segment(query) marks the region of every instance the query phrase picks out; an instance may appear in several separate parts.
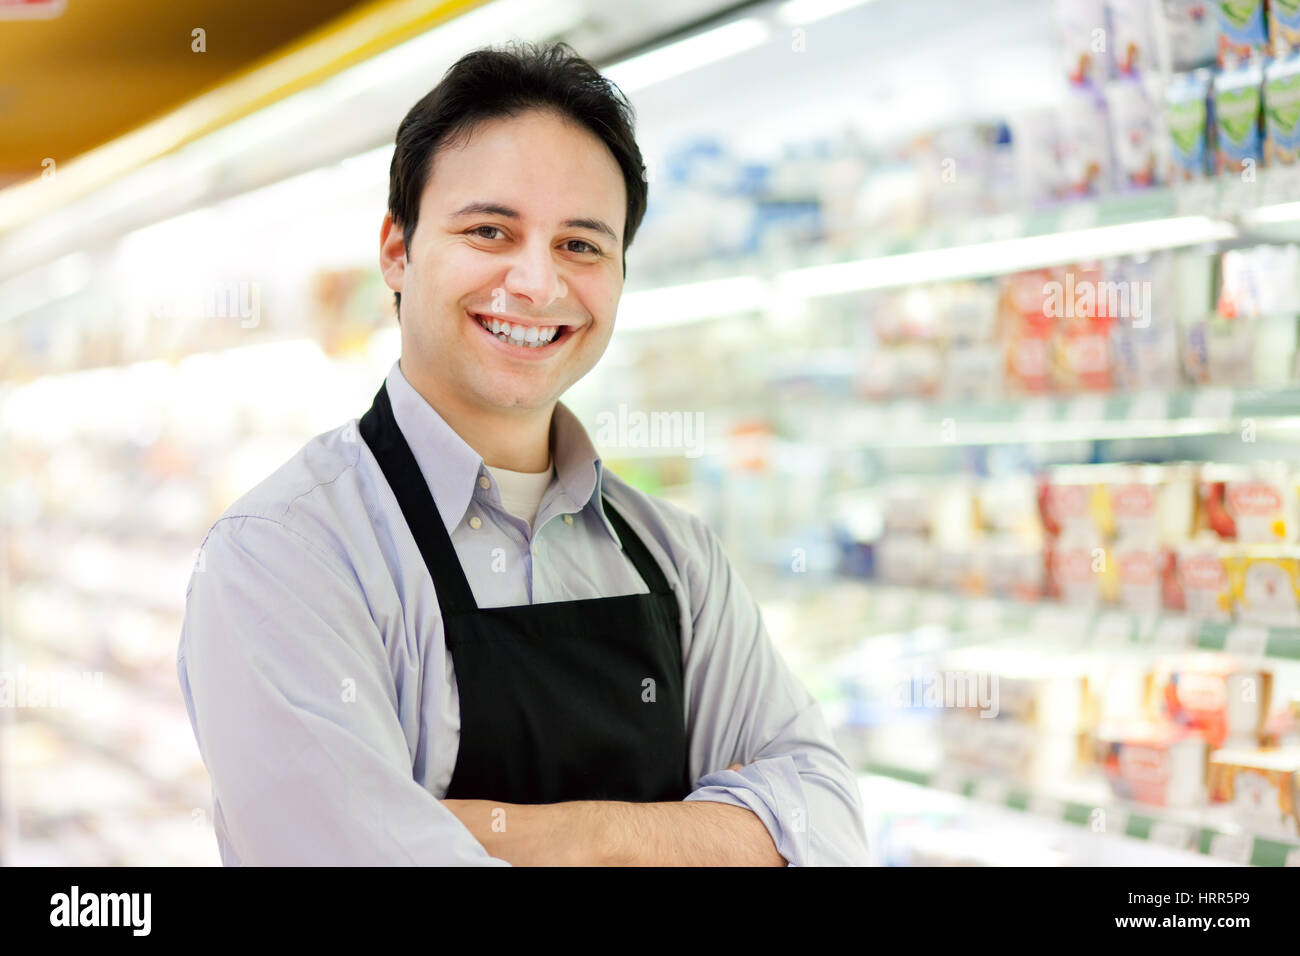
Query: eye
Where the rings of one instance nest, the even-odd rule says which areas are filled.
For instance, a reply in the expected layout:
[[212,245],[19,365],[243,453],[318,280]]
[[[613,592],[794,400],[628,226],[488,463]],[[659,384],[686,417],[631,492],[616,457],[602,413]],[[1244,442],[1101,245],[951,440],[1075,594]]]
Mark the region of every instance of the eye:
[[490,231],[502,232],[500,227],[492,225],[483,225],[467,231],[470,234],[478,235],[482,238],[487,239],[498,238],[493,236],[481,235],[485,230]]
[[567,244],[571,246],[576,243],[581,246],[586,246],[585,250],[580,249],[572,250],[581,254],[600,254],[601,250],[586,240],[576,239],[568,240]]

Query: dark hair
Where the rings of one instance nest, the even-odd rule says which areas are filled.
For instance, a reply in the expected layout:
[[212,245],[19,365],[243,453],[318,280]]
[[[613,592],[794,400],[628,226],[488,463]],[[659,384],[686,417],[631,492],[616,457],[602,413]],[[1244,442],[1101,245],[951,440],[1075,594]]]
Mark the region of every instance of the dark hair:
[[[626,274],[626,252],[645,214],[648,190],[642,157],[634,135],[635,112],[621,90],[564,42],[557,42],[539,47],[529,43],[511,43],[502,49],[484,48],[465,55],[449,68],[437,85],[411,108],[399,126],[390,171],[388,210],[396,224],[402,227],[408,255],[418,221],[420,202],[436,151],[454,137],[469,135],[478,124],[493,118],[516,115],[532,108],[549,109],[585,127],[606,145],[622,170],[627,197],[623,242],[623,269]],[[400,293],[394,294],[400,322]]]

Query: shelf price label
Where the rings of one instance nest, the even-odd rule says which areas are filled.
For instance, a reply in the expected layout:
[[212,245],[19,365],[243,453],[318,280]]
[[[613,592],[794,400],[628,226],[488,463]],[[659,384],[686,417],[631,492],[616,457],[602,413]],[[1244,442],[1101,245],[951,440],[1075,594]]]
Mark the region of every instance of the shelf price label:
[[1003,609],[998,602],[988,599],[983,599],[971,603],[967,618],[969,627],[972,631],[993,633],[1000,636],[1003,628]]
[[952,793],[960,793],[963,787],[964,775],[956,769],[949,766],[943,766],[933,774],[930,782],[931,786],[937,789]]
[[924,623],[948,627],[952,625],[956,610],[956,604],[954,600],[943,594],[931,594],[924,598],[920,605],[919,612],[919,620]]
[[1232,418],[1235,398],[1234,394],[1230,389],[1222,388],[1201,388],[1194,394],[1190,410],[1190,417],[1196,419],[1222,420]]
[[1165,393],[1149,390],[1145,390],[1135,395],[1129,404],[1128,417],[1131,421],[1165,422],[1168,417],[1169,399]]
[[1035,815],[1049,818],[1062,821],[1065,817],[1065,803],[1059,799],[1042,795],[1034,795],[1027,801],[1027,809]]
[[1009,793],[1009,785],[1005,781],[991,777],[979,779],[974,790],[975,797],[980,800],[1004,806]]
[[1077,643],[1085,633],[1078,615],[1064,608],[1056,607],[1042,607],[1033,612],[1030,625],[1034,636],[1044,642],[1055,642],[1059,640],[1067,645]]
[[921,426],[925,419],[925,409],[921,402],[914,400],[901,400],[893,403],[890,410],[890,426],[894,432],[906,435],[913,433]]
[[1104,612],[1098,619],[1093,634],[1094,641],[1103,646],[1128,645],[1132,638],[1134,620],[1130,615],[1120,612]]
[[1192,620],[1180,615],[1161,616],[1156,625],[1153,636],[1153,643],[1157,646],[1163,648],[1185,648],[1192,644],[1195,631]]
[[1038,423],[1047,422],[1052,419],[1053,404],[1051,400],[1043,397],[1035,397],[1024,402],[1016,419],[1022,423]]
[[1150,828],[1149,841],[1176,849],[1186,849],[1191,841],[1192,829],[1183,824],[1170,821],[1158,821]]
[[1178,215],[1212,215],[1216,214],[1217,185],[1212,179],[1178,185],[1175,191],[1175,205]]
[[1106,416],[1106,401],[1103,395],[1082,395],[1075,398],[1068,404],[1067,419],[1072,422],[1079,423],[1090,423],[1102,421]]
[[904,626],[909,604],[908,596],[899,592],[890,590],[878,592],[876,599],[876,623],[886,629],[898,629]]
[[1216,858],[1227,860],[1241,864],[1246,864],[1250,861],[1253,849],[1253,838],[1243,834],[1216,833],[1211,838],[1210,855]]
[[1099,216],[1098,205],[1094,202],[1075,202],[1065,207],[1061,213],[1058,222],[1058,231],[1065,232],[1092,228],[1097,225]]
[[1237,625],[1228,629],[1225,638],[1224,650],[1229,653],[1237,654],[1243,656],[1263,656],[1267,645],[1269,633],[1267,628],[1254,625]]
[[1128,823],[1129,815],[1127,811],[1119,808],[1100,808],[1101,818],[1101,831],[1112,835],[1121,836],[1125,835]]

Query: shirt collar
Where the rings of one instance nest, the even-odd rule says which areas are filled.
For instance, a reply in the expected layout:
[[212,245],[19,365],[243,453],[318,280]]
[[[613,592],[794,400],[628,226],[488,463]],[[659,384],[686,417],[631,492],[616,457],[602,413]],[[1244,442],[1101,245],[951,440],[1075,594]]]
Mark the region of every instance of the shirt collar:
[[[400,369],[400,362],[395,362],[385,382],[396,422],[411,449],[449,534],[461,523],[475,495],[480,492],[478,477],[489,474],[481,456],[467,444],[405,378]],[[567,406],[557,401],[552,415],[550,439],[557,486],[555,492],[564,498],[570,512],[593,507],[611,538],[622,549],[622,544],[604,509],[602,493],[603,463],[581,422]]]

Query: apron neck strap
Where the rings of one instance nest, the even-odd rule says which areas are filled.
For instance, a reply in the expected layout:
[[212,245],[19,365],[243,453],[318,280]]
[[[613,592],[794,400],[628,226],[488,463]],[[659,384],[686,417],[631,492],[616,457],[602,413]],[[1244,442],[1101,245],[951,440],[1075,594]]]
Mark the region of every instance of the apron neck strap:
[[404,517],[436,586],[439,605],[444,614],[473,612],[477,606],[433,497],[411,450],[395,420],[385,383],[379,390],[370,409],[360,420],[360,433],[375,456],[398,502]]
[[[478,607],[439,511],[416,460],[395,419],[385,383],[377,393],[371,407],[360,420],[360,433],[376,458],[394,494],[434,582],[443,615],[474,612]],[[607,513],[630,560],[651,592],[658,595],[672,592],[661,568],[640,539],[609,501],[603,497]]]

